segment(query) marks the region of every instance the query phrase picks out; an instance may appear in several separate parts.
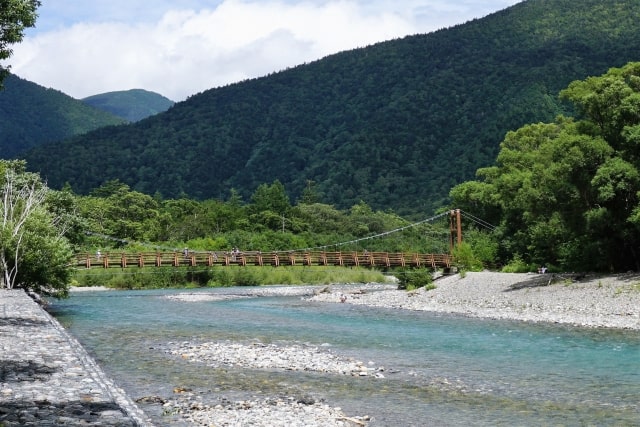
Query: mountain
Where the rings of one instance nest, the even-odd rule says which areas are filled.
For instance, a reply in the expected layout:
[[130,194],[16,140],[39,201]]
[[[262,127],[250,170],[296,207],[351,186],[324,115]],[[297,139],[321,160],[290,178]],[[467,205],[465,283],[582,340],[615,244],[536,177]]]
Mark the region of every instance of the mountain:
[[123,118],[130,122],[136,122],[148,117],[168,110],[175,102],[159,94],[141,89],[130,89],[132,90],[109,92],[95,95],[82,99],[83,102],[93,107],[110,113]]
[[82,134],[101,127],[125,123],[122,119],[89,106],[57,90],[49,89],[23,79],[15,75],[9,74],[3,83],[4,89],[0,91],[0,158],[12,158],[20,155],[28,149],[47,143],[56,142],[75,135]]
[[528,0],[486,17],[429,34],[412,36],[344,52],[266,76],[196,94],[167,111],[126,127],[105,128],[53,145],[36,149],[27,156],[29,167],[41,173],[53,187],[69,182],[74,190],[83,194],[111,179],[119,179],[138,191],[170,197],[226,198],[233,187],[247,200],[260,184],[280,180],[294,201],[305,188],[312,188],[322,201],[346,209],[362,200],[377,209],[390,208],[403,215],[427,216],[448,202],[448,192],[453,185],[473,178],[476,169],[492,164],[506,132],[528,123],[552,121],[558,114],[572,111],[558,99],[558,92],[572,82],[640,58],[640,3],[636,0],[580,0]]

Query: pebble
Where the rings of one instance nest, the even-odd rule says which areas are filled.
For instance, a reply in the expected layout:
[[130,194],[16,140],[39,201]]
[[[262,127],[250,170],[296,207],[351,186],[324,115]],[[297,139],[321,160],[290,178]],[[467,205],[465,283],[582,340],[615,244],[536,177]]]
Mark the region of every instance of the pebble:
[[[336,427],[365,426],[370,419],[366,416],[347,417],[340,407],[333,407],[309,397],[282,396],[232,402],[226,400],[205,404],[200,401],[200,396],[190,390],[181,390],[177,397],[165,402],[163,406],[164,413],[170,415],[179,415],[185,420],[196,425],[276,427]],[[358,377],[368,376],[370,372],[375,372],[375,378],[385,378],[381,373],[383,367],[373,368],[374,362],[369,361],[368,366],[362,362],[348,357],[340,356],[314,346],[265,344],[260,342],[244,343],[226,341],[200,343],[184,342],[178,343],[168,342],[165,352],[175,357],[179,357],[194,363],[202,363],[212,367],[226,366],[253,369],[309,371],[332,375],[348,375]]]
[[290,396],[273,397],[250,400],[241,400],[233,402],[223,399],[207,404],[200,402],[197,394],[187,392],[178,397],[167,402],[163,406],[164,414],[178,415],[191,424],[201,426],[216,426],[239,427],[251,426],[258,427],[344,427],[365,426],[370,419],[366,416],[358,417],[347,417],[339,407],[333,408],[322,402],[297,398]]
[[368,375],[369,371],[381,371],[385,368],[366,367],[363,362],[351,358],[338,356],[325,349],[320,349],[314,346],[265,344],[257,342],[248,344],[227,341],[223,342],[208,342],[197,344],[189,342],[175,343],[170,342],[165,352],[196,363],[203,363],[209,366],[218,367],[222,365],[255,369],[272,369],[302,371],[311,371],[356,376],[363,376]]
[[22,290],[0,289],[0,425],[4,427],[53,425],[60,426],[152,426],[151,422],[130,398],[110,380],[77,341],[64,330],[60,324]]

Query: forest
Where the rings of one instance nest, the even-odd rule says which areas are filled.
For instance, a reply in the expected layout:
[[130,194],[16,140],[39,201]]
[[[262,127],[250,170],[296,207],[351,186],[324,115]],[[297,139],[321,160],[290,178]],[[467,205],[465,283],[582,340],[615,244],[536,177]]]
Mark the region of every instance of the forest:
[[[438,160],[423,153],[424,159],[397,141],[425,136],[400,127],[400,116],[387,123],[378,117],[370,132],[386,130],[395,138],[388,144],[408,157],[396,159],[408,181],[403,186],[390,177],[388,193],[381,193],[381,208],[366,198],[379,187],[371,185],[358,163],[370,168],[391,162],[391,157],[376,148],[377,136],[354,151],[352,134],[322,155],[314,154],[314,140],[295,139],[295,148],[307,147],[310,157],[290,158],[297,150],[282,152],[270,143],[273,131],[288,140],[319,123],[307,119],[308,111],[262,98],[277,86],[286,99],[290,87],[313,87],[310,81],[296,86],[295,80],[314,77],[308,72],[285,72],[202,94],[135,125],[104,128],[55,146],[75,161],[60,168],[96,174],[77,189],[79,181],[64,182],[57,188],[49,187],[48,175],[32,172],[26,160],[0,160],[1,217],[0,238],[0,287],[20,286],[54,296],[65,296],[73,279],[72,258],[77,252],[163,250],[241,250],[285,251],[317,247],[396,252],[444,253],[450,250],[448,222],[419,221],[457,207],[476,220],[464,223],[464,241],[452,250],[459,271],[491,268],[506,271],[534,271],[543,266],[549,271],[608,272],[640,271],[640,62],[615,63],[607,72],[570,81],[558,90],[550,119],[528,121],[507,131],[493,158],[476,169],[476,179],[457,182],[449,173],[461,156],[438,168],[452,183],[441,182],[448,193],[438,202],[429,198],[433,210],[419,217],[403,203],[393,203],[389,196],[410,197],[415,209],[423,192],[410,193],[401,190],[429,187],[417,184],[420,171]],[[155,158],[190,159],[201,164],[214,185],[192,167],[156,169],[157,165],[135,166],[126,160],[141,157],[141,151],[154,151]],[[194,123],[207,123],[239,144],[205,144],[201,147],[223,160],[214,164],[190,143],[208,139],[210,127],[201,127],[199,137],[189,140]],[[259,109],[284,109],[279,117],[291,119],[285,128],[272,124],[259,128],[270,115],[242,116],[248,95]],[[97,160],[111,155],[122,162],[112,166],[137,175],[135,185],[101,172],[107,166]],[[612,19],[602,25],[621,22],[623,1],[605,5],[584,2]],[[330,168],[313,164],[323,179],[313,179],[303,172],[309,158],[336,161]],[[336,188],[326,174],[340,174],[340,182],[360,182],[363,187]],[[531,1],[492,16],[525,11],[548,3]],[[178,145],[160,146],[146,143],[147,139],[170,140],[170,135],[184,137]],[[470,161],[477,153],[467,146],[447,146]],[[159,186],[145,187],[140,179],[147,172],[157,178]],[[388,109],[390,103],[362,94],[362,100]],[[164,194],[161,179],[167,175],[177,187]],[[228,182],[224,170],[236,167],[243,173]],[[258,128],[263,133],[253,152],[248,147]],[[204,283],[234,284],[225,278],[207,277]],[[320,69],[345,54],[309,65]],[[231,126],[240,116],[247,125],[253,117],[252,128]],[[618,34],[624,35],[636,22],[623,22]],[[504,112],[516,113],[516,104],[503,105]],[[476,103],[469,111],[480,115],[485,111]],[[223,117],[209,122],[208,109]],[[127,146],[119,146],[113,135],[127,139]],[[280,180],[279,168],[285,168],[289,181]],[[346,126],[342,110],[334,119]],[[589,21],[594,17],[581,11],[577,16]],[[339,164],[333,152],[350,161]],[[443,121],[439,131],[455,127]],[[111,153],[104,144],[112,144],[117,150]],[[207,181],[212,189],[198,190]],[[96,153],[97,157],[82,157],[83,153]],[[273,170],[263,176],[260,167]],[[377,116],[370,107],[365,115]],[[231,183],[242,183],[242,192]],[[192,280],[195,276],[184,276],[180,280]],[[561,3],[574,12],[572,5]]]
[[498,247],[498,257],[526,269],[539,265],[549,265],[552,270],[617,272],[640,269],[640,94],[640,62],[632,62],[620,68],[612,68],[605,75],[572,82],[560,95],[575,105],[578,112],[576,118],[560,116],[553,122],[530,124],[508,133],[502,143],[495,164],[477,171],[478,180],[462,183],[451,190],[451,198],[456,206],[469,210],[496,226],[494,234]]
[[449,204],[449,188],[474,177],[475,170],[493,163],[505,134],[528,123],[553,121],[558,114],[573,114],[572,105],[556,95],[572,81],[594,75],[636,59],[640,48],[640,3],[634,0],[599,1],[529,0],[481,19],[428,34],[411,36],[341,53],[262,77],[198,93],[162,113],[133,124],[108,127],[35,148],[24,156],[31,171],[39,172],[52,188],[61,189],[67,182],[76,193],[85,195],[109,181],[118,179],[136,191],[169,199],[225,199],[232,187],[247,201],[260,184],[281,181],[292,201],[298,199],[310,181],[323,202],[346,210],[362,201],[376,210],[391,209],[403,216],[420,219]]
[[[477,169],[478,179],[460,184],[451,189],[452,204],[442,210],[460,208],[483,221],[464,223],[464,244],[456,253],[461,268],[472,269],[500,266],[517,271],[534,271],[543,264],[551,271],[590,271],[615,272],[640,269],[640,126],[640,62],[632,62],[599,76],[571,82],[559,95],[575,107],[576,117],[558,115],[552,122],[528,124],[506,134],[493,166]],[[185,244],[195,249],[218,250],[240,247],[249,250],[289,250],[336,245],[342,242],[357,242],[339,250],[379,250],[393,252],[448,253],[449,232],[447,220],[423,223],[397,233],[386,233],[412,224],[392,210],[373,210],[364,200],[343,211],[323,201],[313,182],[308,182],[299,199],[292,203],[283,184],[277,181],[259,185],[246,203],[233,188],[227,198],[202,201],[185,198],[164,200],[139,193],[118,181],[109,182],[86,196],[77,196],[79,211],[89,231],[139,242],[155,242],[175,247]],[[361,240],[382,234],[385,238]]]
[[101,127],[123,124],[125,120],[114,115],[94,108],[59,91],[42,87],[12,74],[8,74],[0,91],[0,158],[9,159],[22,156],[25,151],[46,143],[56,143],[66,138],[91,131]]
[[[506,134],[494,165],[477,170],[478,179],[451,188],[452,205],[470,213],[476,220],[464,223],[464,241],[453,249],[457,269],[464,271],[495,267],[507,271],[535,271],[540,265],[551,271],[616,272],[640,269],[638,251],[640,240],[640,62],[632,62],[601,75],[570,83],[559,95],[576,106],[576,117],[558,116],[553,122],[528,124]],[[321,247],[335,250],[440,253],[450,250],[448,221],[412,223],[390,210],[375,210],[362,201],[343,211],[323,202],[311,181],[293,204],[280,181],[259,185],[247,201],[232,188],[227,198],[200,201],[184,197],[172,199],[146,195],[117,180],[107,182],[87,195],[76,195],[68,186],[60,190],[49,190],[37,174],[27,171],[25,161],[0,161],[4,213],[0,255],[5,280],[39,289],[57,283],[63,296],[71,278],[70,260],[76,252],[172,250],[240,250],[285,251]]]

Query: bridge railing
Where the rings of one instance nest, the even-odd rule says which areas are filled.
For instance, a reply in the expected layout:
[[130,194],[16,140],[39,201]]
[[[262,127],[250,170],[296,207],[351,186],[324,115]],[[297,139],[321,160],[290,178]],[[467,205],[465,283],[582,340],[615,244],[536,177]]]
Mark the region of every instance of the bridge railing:
[[396,267],[451,268],[453,261],[452,255],[446,254],[394,253],[384,252],[353,252],[305,251],[275,252],[247,251],[238,253],[218,251],[205,252],[199,251],[176,252],[148,252],[132,253],[128,252],[86,253],[77,254],[74,261],[77,268],[96,268],[161,267],[168,266],[179,267],[192,266],[230,266],[234,265],[243,266],[251,265],[262,266],[355,266],[389,268]]

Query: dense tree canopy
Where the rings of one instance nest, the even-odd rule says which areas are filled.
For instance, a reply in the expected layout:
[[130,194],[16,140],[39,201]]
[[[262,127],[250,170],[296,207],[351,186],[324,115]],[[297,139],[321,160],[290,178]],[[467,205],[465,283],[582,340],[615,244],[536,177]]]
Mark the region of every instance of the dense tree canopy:
[[55,189],[69,182],[76,193],[85,194],[107,181],[118,178],[133,189],[151,195],[157,192],[168,198],[223,199],[233,187],[246,201],[259,185],[280,181],[292,202],[315,192],[315,201],[347,209],[363,200],[374,209],[391,209],[405,216],[423,217],[448,204],[448,190],[454,185],[472,178],[476,169],[492,164],[505,133],[529,123],[552,121],[560,113],[571,113],[569,103],[560,101],[556,95],[573,80],[605,73],[608,68],[636,60],[640,48],[640,3],[636,0],[600,1],[528,0],[486,17],[433,33],[403,38],[344,52],[266,76],[196,94],[167,111],[132,125],[105,128],[65,142],[44,146],[26,156],[30,168],[41,173]]
[[610,69],[605,75],[574,82],[561,92],[562,97],[574,103],[580,116],[576,119],[560,117],[553,123],[528,125],[507,134],[502,144],[495,166],[479,169],[477,174],[480,179],[456,186],[450,193],[455,204],[499,225],[496,232],[500,239],[501,256],[506,262],[516,254],[532,265],[550,264],[563,269],[618,271],[640,268],[640,102],[640,63],[629,63],[623,67]]
[[74,211],[74,203],[67,197],[50,192],[38,175],[25,171],[25,163],[21,161],[0,161],[0,287],[5,288],[19,287],[46,295],[63,296],[67,294],[71,271],[69,267],[71,256],[71,246],[65,234],[73,229],[74,223],[71,219]]
[[112,125],[123,124],[124,120],[106,112],[98,110],[57,90],[49,89],[20,78],[10,73],[4,81],[4,86],[0,93],[0,158],[8,159],[17,157],[29,149],[42,144],[54,142],[76,135],[85,133],[98,128]]

